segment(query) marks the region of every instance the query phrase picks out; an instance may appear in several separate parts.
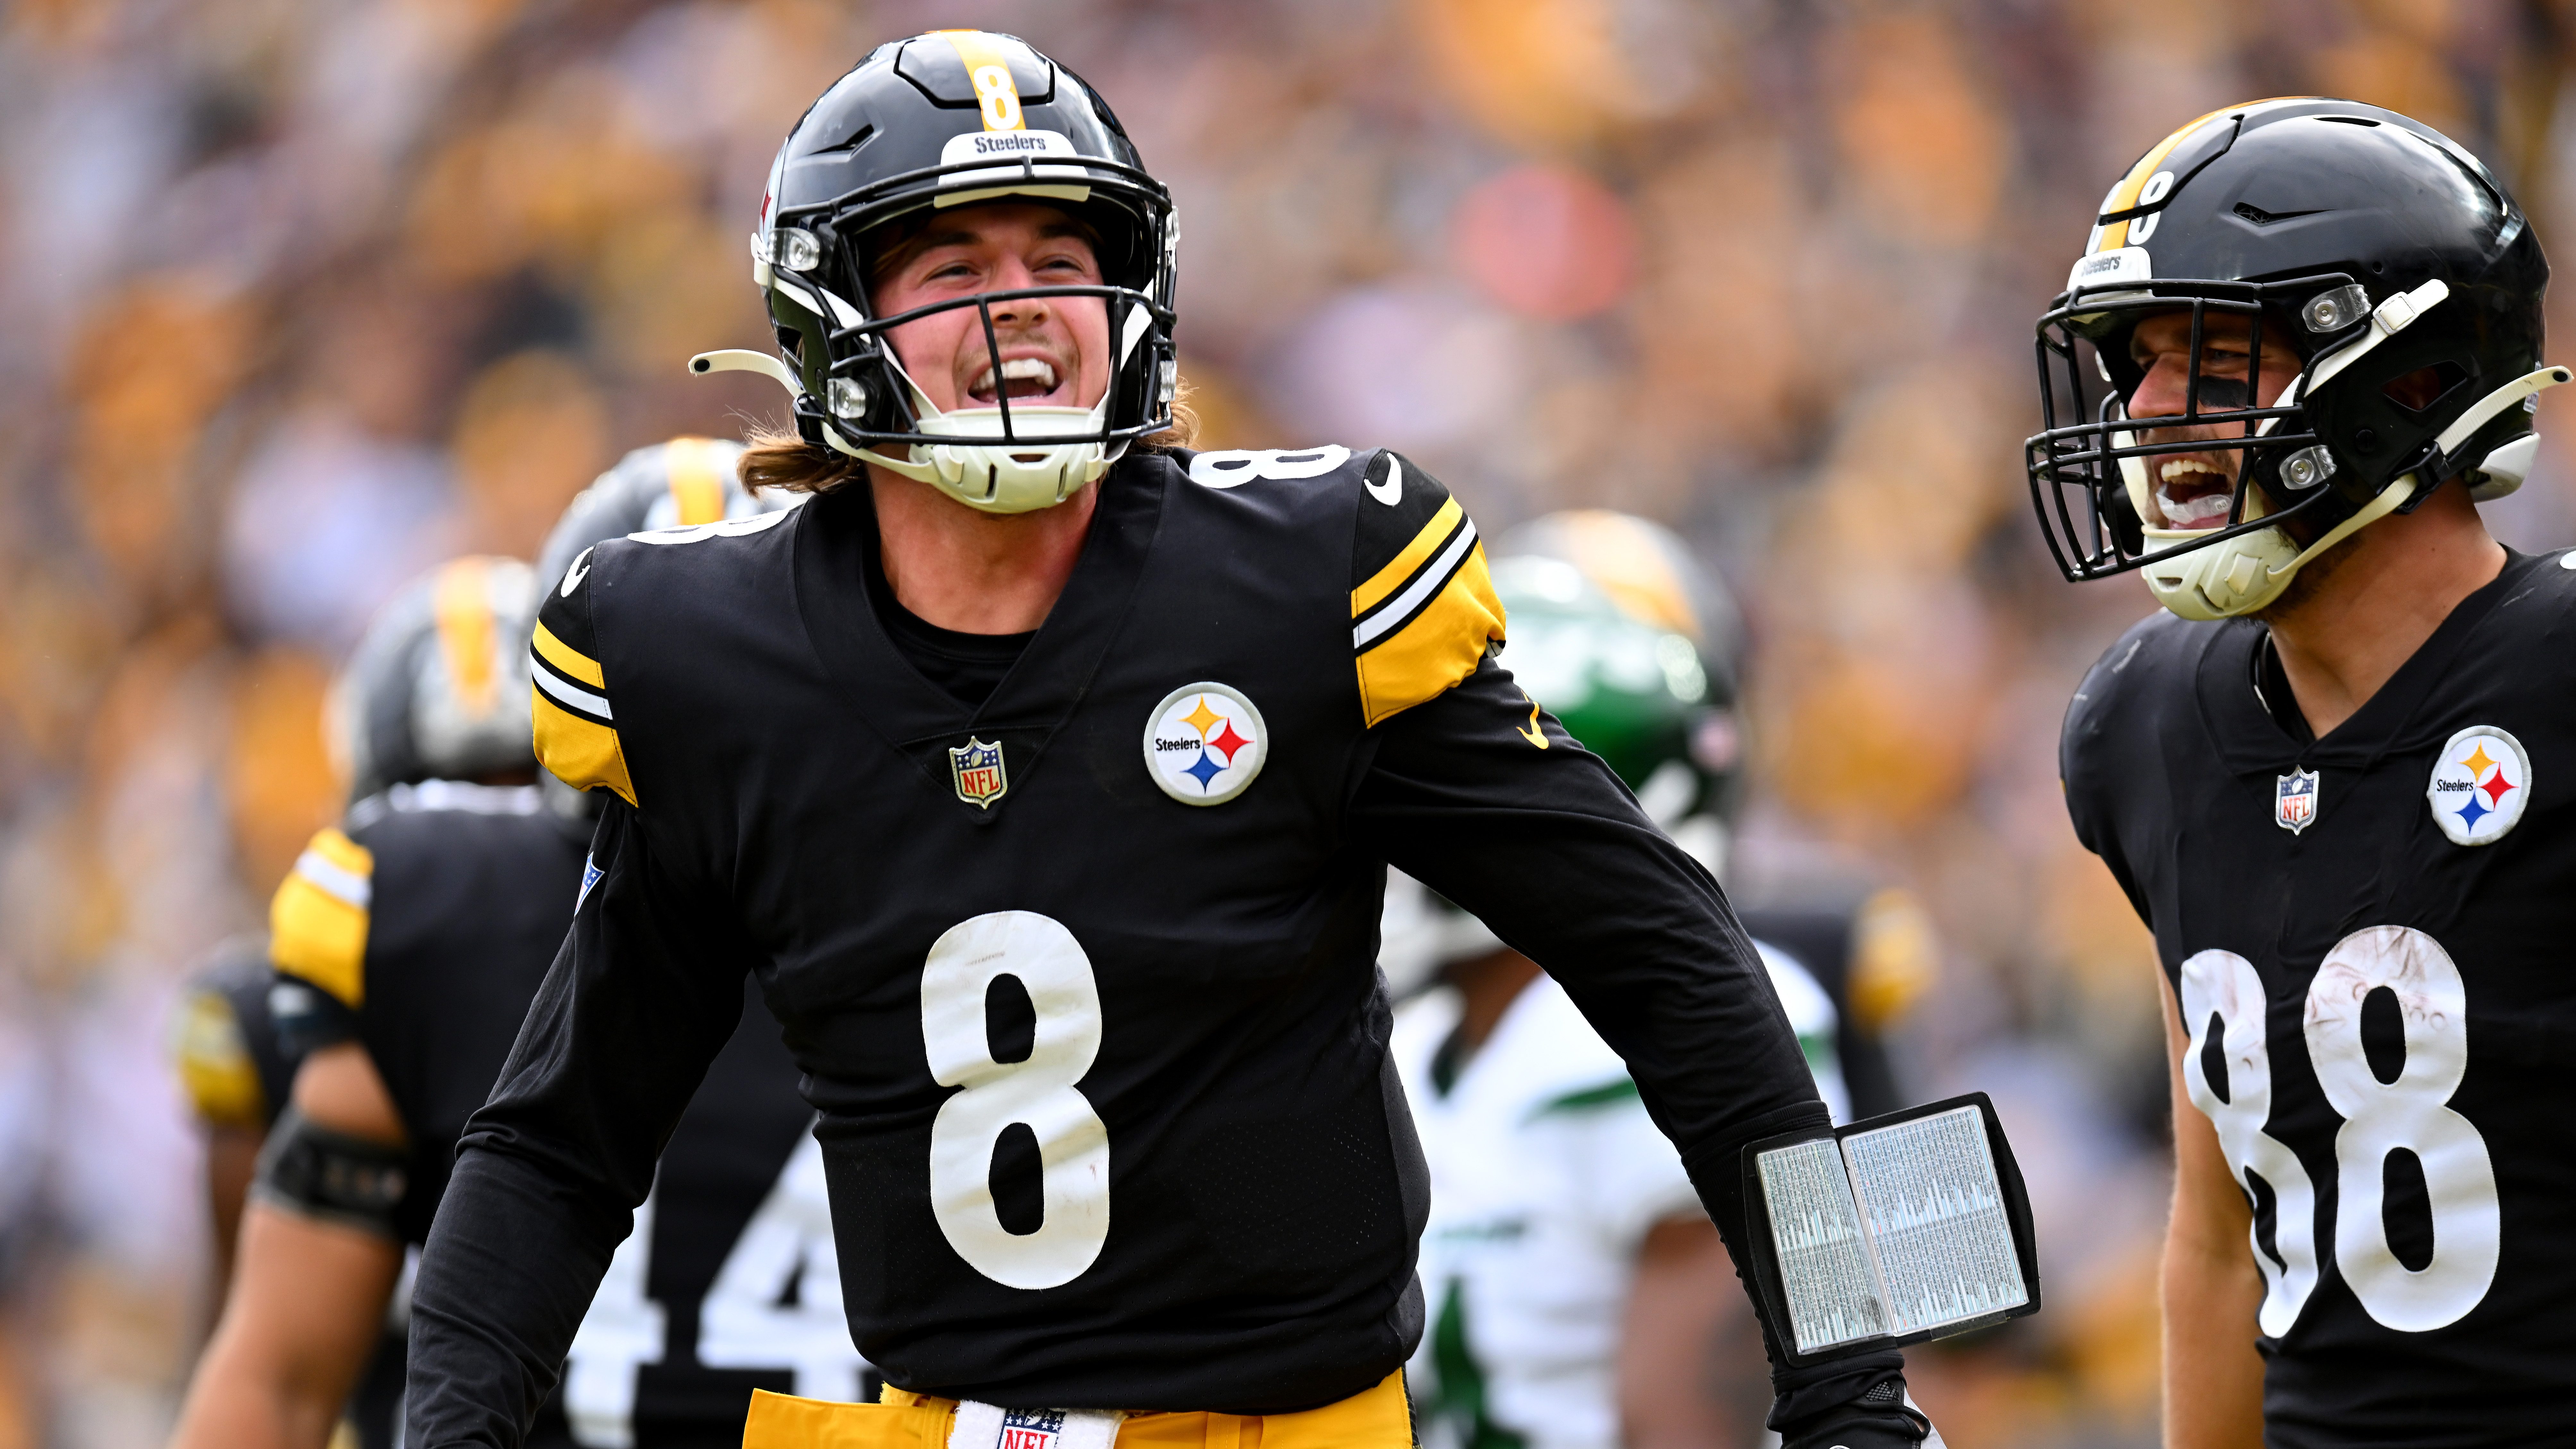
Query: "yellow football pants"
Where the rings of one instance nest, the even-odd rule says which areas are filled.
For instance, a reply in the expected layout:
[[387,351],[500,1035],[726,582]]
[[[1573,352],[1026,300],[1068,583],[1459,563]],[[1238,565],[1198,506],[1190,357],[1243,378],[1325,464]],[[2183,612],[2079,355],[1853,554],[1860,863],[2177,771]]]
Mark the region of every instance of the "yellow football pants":
[[[1211,1412],[1156,1412],[1129,1415],[1119,1426],[1115,1449],[1409,1449],[1413,1434],[1400,1370],[1372,1389],[1317,1409],[1282,1415],[1245,1416]],[[957,1406],[954,1400],[920,1396],[888,1386],[879,1405],[819,1401],[762,1391],[754,1393],[745,1428],[744,1449],[945,1449]]]

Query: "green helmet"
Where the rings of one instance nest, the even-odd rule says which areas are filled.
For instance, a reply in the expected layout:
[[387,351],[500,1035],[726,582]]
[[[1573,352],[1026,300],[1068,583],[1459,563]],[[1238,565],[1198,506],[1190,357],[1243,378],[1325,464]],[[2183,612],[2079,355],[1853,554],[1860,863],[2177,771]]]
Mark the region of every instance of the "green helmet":
[[1492,570],[1495,589],[1507,612],[1510,638],[1503,657],[1520,686],[1586,747],[1605,760],[1661,824],[1699,813],[1711,803],[1712,780],[1690,760],[1692,731],[1708,710],[1709,679],[1689,638],[1630,616],[1569,562],[1528,555],[1498,560]]

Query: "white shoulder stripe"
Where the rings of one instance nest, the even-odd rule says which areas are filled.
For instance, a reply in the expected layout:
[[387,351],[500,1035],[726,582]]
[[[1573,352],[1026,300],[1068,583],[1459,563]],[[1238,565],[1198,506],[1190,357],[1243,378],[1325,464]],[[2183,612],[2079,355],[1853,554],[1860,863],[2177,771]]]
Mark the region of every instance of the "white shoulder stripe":
[[1353,628],[1354,649],[1365,649],[1379,637],[1407,618],[1449,579],[1468,550],[1476,542],[1477,532],[1472,520],[1467,520],[1438,557],[1418,573],[1406,588],[1374,610]]
[[299,856],[294,872],[325,893],[362,910],[371,905],[372,885],[368,876],[349,870],[308,849]]
[[534,682],[542,689],[563,703],[605,720],[613,719],[611,708],[605,697],[576,687],[564,680],[551,668],[539,668],[532,671]]

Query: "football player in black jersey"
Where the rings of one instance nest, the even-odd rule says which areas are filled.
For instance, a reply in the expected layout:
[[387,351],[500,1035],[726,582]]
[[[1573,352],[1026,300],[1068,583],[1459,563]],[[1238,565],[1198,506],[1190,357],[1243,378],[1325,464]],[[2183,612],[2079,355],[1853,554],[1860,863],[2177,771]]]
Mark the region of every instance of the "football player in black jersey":
[[[391,605],[361,646],[335,698],[336,731],[356,775],[348,820],[317,837],[277,895],[272,924],[276,1020],[304,1061],[259,1165],[234,1294],[194,1385],[178,1442],[227,1446],[321,1444],[396,1288],[405,1247],[426,1235],[465,1117],[483,1101],[556,948],[581,887],[589,803],[565,791],[552,809],[530,777],[524,649],[540,587],[527,567],[507,559],[456,560]],[[541,1441],[603,1446],[732,1444],[755,1386],[847,1397],[862,1392],[862,1366],[841,1319],[811,1118],[769,1017],[755,1002],[722,1050],[663,1154],[652,1198],[569,1346],[560,1398],[544,1412]],[[564,560],[603,535],[755,515],[764,508],[734,480],[737,445],[685,438],[631,455],[574,503],[549,551]]]
[[[772,374],[794,394],[799,437],[755,448],[744,475],[819,493],[795,513],[599,545],[546,598],[534,655],[539,757],[566,782],[607,794],[582,907],[494,1095],[471,1124],[420,1271],[407,1437],[419,1447],[514,1444],[648,1180],[653,1153],[756,977],[817,1104],[852,1331],[890,1383],[878,1406],[756,1397],[747,1444],[1047,1446],[1228,1442],[1257,1432],[1267,1449],[1410,1442],[1400,1370],[1423,1326],[1413,1253],[1424,1210],[1422,1162],[1386,1055],[1387,1007],[1373,960],[1383,867],[1395,860],[1553,970],[1625,1061],[1723,1227],[1742,1245],[1741,1147],[1769,1131],[1824,1131],[1825,1112],[1761,968],[1713,884],[1489,657],[1504,632],[1474,528],[1442,486],[1391,452],[1194,453],[1175,445],[1171,206],[1100,98],[1076,76],[1009,36],[945,31],[883,46],[814,104],[777,156],[752,245],[782,350],[699,358]],[[1878,1351],[1784,1372],[1775,1420],[1794,1447],[1919,1445],[1930,1426],[1904,1407],[1899,1357]]]
[[2165,611],[2132,629],[2087,676],[2065,719],[2061,766],[2077,836],[2102,856],[2154,933],[2168,989],[2178,1174],[2164,1267],[2166,1442],[2179,1446],[2495,1446],[2576,1440],[2576,1274],[2561,1216],[2576,1189],[2562,1057],[2576,1014],[2567,967],[2576,741],[2568,642],[2576,626],[2576,555],[2523,557],[2490,538],[2474,505],[2517,487],[2533,455],[2532,397],[2571,375],[2540,357],[2546,265],[2528,219],[2485,165],[2426,126],[2373,106],[2309,97],[2248,104],[2199,118],[2152,148],[2112,189],[2068,289],[2039,325],[2047,429],[2028,443],[2031,485],[2052,546],[2070,578],[2140,569]]

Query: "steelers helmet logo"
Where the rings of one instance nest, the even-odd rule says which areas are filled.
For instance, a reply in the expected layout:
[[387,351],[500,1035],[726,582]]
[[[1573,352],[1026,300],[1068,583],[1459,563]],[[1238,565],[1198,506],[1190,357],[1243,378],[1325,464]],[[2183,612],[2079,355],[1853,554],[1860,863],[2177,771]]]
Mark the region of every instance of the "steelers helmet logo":
[[2512,830],[2522,817],[2530,796],[2532,777],[2528,754],[2511,734],[2493,726],[2473,726],[2456,733],[2436,756],[2426,794],[2436,826],[2454,843],[2471,846],[2490,844]]
[[1151,712],[1144,735],[1143,751],[1149,775],[1166,794],[1185,804],[1200,806],[1221,804],[1246,790],[1267,760],[1268,735],[1260,713],[1241,692],[1218,682],[1199,682],[1174,690]]

